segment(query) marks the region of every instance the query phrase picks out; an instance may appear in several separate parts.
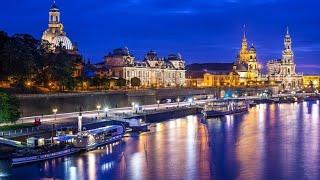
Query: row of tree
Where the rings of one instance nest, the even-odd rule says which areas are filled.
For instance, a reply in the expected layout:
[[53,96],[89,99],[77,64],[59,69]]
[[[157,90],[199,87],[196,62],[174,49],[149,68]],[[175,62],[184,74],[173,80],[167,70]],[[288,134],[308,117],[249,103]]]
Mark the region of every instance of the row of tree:
[[113,86],[122,87],[124,87],[130,84],[133,87],[137,87],[141,86],[141,81],[139,78],[135,77],[128,81],[125,79],[121,77],[116,79],[104,77],[103,78],[95,77],[91,79],[89,79],[87,80],[91,86],[96,87],[94,88],[99,89],[102,87],[106,88],[104,89],[109,89]]
[[47,41],[41,41],[36,39],[30,35],[26,34],[16,34],[9,36],[5,31],[0,31],[0,81],[9,81],[15,90],[20,90],[24,91],[34,86],[39,87],[44,87],[51,89],[62,91],[69,90],[73,90],[77,87],[93,86],[94,87],[104,87],[105,89],[109,89],[111,85],[122,87],[129,85],[136,87],[140,86],[141,82],[139,78],[132,78],[130,82],[122,78],[114,79],[96,77],[91,79],[86,78],[83,73],[81,77],[73,77],[73,73],[75,72],[75,67],[83,62],[82,57],[76,53],[70,53],[61,46],[53,50]]
[[0,124],[14,122],[19,119],[20,115],[19,108],[19,103],[17,99],[4,92],[0,92]]
[[48,42],[41,41],[36,39],[30,35],[26,34],[16,34],[9,36],[5,31],[0,31],[0,80],[6,80],[10,79],[10,82],[14,82],[14,86],[22,88],[26,86],[27,81],[33,82],[37,85],[46,87],[50,86],[50,82],[55,82],[59,88],[59,90],[70,89],[74,88],[78,80],[72,77],[75,69],[75,65],[82,62],[82,58],[80,55],[68,53],[62,46],[58,47],[54,52]]

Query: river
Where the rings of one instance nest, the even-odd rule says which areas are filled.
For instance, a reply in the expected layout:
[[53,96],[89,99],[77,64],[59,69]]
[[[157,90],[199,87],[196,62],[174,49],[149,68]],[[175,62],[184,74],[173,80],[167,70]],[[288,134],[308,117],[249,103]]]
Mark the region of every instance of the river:
[[320,179],[320,135],[319,102],[313,103],[304,102],[291,104],[262,104],[252,108],[245,114],[228,116],[218,119],[208,119],[205,124],[200,121],[201,116],[189,116],[160,123],[153,125],[150,132],[133,137],[126,137],[122,141],[97,150],[72,156],[14,168],[9,168],[6,162],[0,162],[0,179],[68,179],[72,180],[87,179],[196,179]]

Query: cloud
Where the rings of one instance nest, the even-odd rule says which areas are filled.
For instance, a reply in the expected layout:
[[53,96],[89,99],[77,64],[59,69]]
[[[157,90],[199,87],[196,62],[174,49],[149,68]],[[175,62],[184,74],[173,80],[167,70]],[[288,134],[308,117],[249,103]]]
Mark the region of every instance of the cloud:
[[307,68],[320,69],[320,65],[316,64],[305,64],[303,65],[297,65],[298,68]]
[[320,52],[320,44],[314,44],[310,43],[310,44],[303,46],[301,46],[295,47],[295,51],[302,52]]

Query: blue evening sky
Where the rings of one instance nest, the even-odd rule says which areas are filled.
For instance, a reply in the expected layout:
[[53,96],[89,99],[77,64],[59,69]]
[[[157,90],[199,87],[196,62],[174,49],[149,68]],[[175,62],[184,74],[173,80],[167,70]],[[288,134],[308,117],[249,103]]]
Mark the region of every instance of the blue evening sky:
[[[241,43],[242,27],[246,23],[248,42],[254,44],[257,50],[258,57],[264,66],[268,59],[280,58],[283,45],[283,37],[287,26],[289,26],[293,41],[293,47],[298,70],[307,73],[318,73],[320,69],[320,2],[316,0],[307,1],[289,0],[57,0],[57,4],[60,9],[65,30],[72,41],[77,44],[81,52],[86,58],[96,62],[101,61],[104,55],[115,48],[127,46],[138,60],[142,59],[147,51],[156,50],[162,56],[178,52],[182,54],[187,63],[216,62],[229,62],[234,61]],[[47,26],[48,10],[53,2],[49,0],[3,0],[0,5],[0,29],[6,31],[10,34],[17,33],[29,33],[39,39]]]

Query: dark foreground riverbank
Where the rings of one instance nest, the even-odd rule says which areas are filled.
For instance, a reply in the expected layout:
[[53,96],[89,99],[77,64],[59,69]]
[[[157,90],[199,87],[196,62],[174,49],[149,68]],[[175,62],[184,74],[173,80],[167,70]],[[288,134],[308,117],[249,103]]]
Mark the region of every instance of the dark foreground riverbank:
[[42,178],[69,179],[178,179],[300,179],[320,179],[320,157],[320,123],[319,102],[313,103],[305,103],[258,105],[250,109],[247,114],[228,116],[218,119],[208,119],[206,123],[201,121],[199,116],[189,116],[153,125],[150,132],[132,137],[127,137],[122,141],[95,151],[19,167],[12,169],[2,161],[0,165],[0,179],[38,179]]

